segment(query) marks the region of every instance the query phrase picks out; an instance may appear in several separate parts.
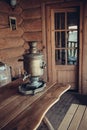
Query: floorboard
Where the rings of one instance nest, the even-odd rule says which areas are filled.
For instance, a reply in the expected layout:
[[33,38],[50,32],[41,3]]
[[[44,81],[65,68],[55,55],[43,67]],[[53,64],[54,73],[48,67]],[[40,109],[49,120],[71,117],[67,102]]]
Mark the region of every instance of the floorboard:
[[[69,91],[65,93],[61,96],[61,97],[59,101],[48,111],[46,115],[49,120],[52,124],[55,130],[57,130],[59,125],[60,125],[60,124],[69,108],[72,103],[77,104],[87,105],[87,95],[82,95],[75,92]],[[37,130],[48,130],[45,124],[44,125],[43,121]]]

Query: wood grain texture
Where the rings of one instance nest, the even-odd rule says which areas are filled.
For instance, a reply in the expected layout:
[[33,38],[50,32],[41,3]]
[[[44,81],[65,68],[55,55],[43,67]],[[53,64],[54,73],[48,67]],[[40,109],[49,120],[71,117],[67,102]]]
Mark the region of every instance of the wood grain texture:
[[0,60],[2,61],[6,59],[14,58],[20,56],[22,56],[23,55],[25,50],[24,49],[23,47],[18,47],[16,48],[3,50],[0,51]]
[[36,9],[32,9],[24,10],[22,14],[21,15],[23,19],[30,19],[41,18],[41,8],[34,8]]
[[[36,129],[42,120],[47,111],[57,102],[62,94],[70,88],[70,86],[69,85],[63,86],[57,85],[59,84],[51,83],[47,83],[47,85],[44,91],[37,94],[33,96],[30,95],[26,96],[20,95],[17,90],[18,90],[18,86],[17,88],[18,83],[14,85],[9,84],[11,85],[6,87],[7,91],[5,91],[5,87],[1,88],[0,94],[1,98],[2,99],[0,103],[1,103],[0,114],[0,128],[4,129],[3,130],[7,129],[12,130],[14,128],[21,129],[19,130],[28,128],[30,130]],[[3,95],[2,93],[3,90]],[[11,97],[11,102],[10,100]]]
[[87,123],[85,119],[87,119],[86,115],[87,117],[87,107],[84,105],[74,104],[73,103],[70,107],[63,120],[58,128],[58,130],[68,130],[66,129],[71,130],[78,130],[76,129],[81,130],[83,130],[81,129],[86,130],[87,128]]
[[[83,113],[84,115],[85,107],[86,106],[80,105],[79,106],[76,113],[75,114],[72,120],[72,122],[69,127],[69,130],[78,129],[78,127],[82,119]],[[78,119],[80,120],[77,120]]]
[[78,129],[79,130],[83,130],[81,129],[86,130],[87,130],[87,107],[86,107],[82,120]]
[[21,14],[22,10],[23,9],[19,6],[16,6],[15,11],[13,11],[10,5],[8,5],[10,4],[4,1],[0,1],[0,12],[10,14],[8,15],[12,14],[10,15],[15,14]]
[[[20,69],[20,74],[24,74],[24,68],[22,58],[23,60],[23,56],[21,56],[19,57],[7,59],[5,59],[4,58],[3,63],[5,63],[9,66],[11,67],[11,73],[12,77],[18,77],[19,75],[19,71]],[[21,59],[21,60],[20,61],[20,59]]]
[[41,19],[35,19],[31,20],[25,20],[27,21],[24,20],[22,25],[23,27],[24,32],[30,32],[41,31],[42,30],[42,26]]
[[1,13],[0,11],[0,18],[1,22],[0,20],[0,25],[8,25],[8,14],[4,13]]
[[72,104],[69,109],[63,120],[58,128],[58,130],[67,130],[67,125],[68,127],[70,123],[74,115],[74,114],[76,111],[78,107],[78,105]]
[[41,1],[42,0],[28,0],[30,1],[26,0],[22,0],[20,3],[20,4],[23,9],[27,9],[32,8],[40,7]]
[[0,41],[0,51],[2,49],[6,49],[11,48],[20,47],[24,45],[24,40],[21,38],[15,37],[17,38],[1,38]]
[[42,33],[40,32],[34,32],[30,33],[25,33],[23,34],[23,38],[27,41],[42,41]]
[[23,20],[21,17],[22,16],[16,15],[11,15],[13,14],[10,15],[2,13],[0,13],[0,18],[1,20],[0,25],[0,29],[4,29],[5,31],[6,28],[10,28],[9,23],[9,16],[14,17],[16,18],[17,22],[17,26],[21,25],[21,24]]
[[5,36],[10,38],[11,37],[21,37],[23,34],[23,30],[19,27],[17,27],[17,30],[12,31],[10,28],[0,29],[0,38],[4,38]]
[[0,1],[0,12],[7,13],[10,11],[10,7],[8,3],[4,1]]
[[[42,53],[44,49],[45,49],[42,42],[38,41],[37,42],[37,47],[38,51],[42,51]],[[23,46],[25,50],[29,52],[29,48],[30,48],[28,44],[30,43],[26,42],[25,42]]]

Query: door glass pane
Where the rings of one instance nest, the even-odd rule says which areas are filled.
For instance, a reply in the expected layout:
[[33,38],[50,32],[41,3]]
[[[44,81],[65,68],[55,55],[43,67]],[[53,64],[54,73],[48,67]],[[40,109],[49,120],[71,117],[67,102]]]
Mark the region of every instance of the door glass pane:
[[54,15],[54,19],[55,23],[54,27],[55,31],[55,60],[57,65],[77,65],[77,56],[78,48],[77,50],[78,46],[78,30],[79,14],[76,12],[70,12],[67,11],[63,12],[56,12]]
[[55,13],[54,20],[55,18],[55,30],[60,29],[64,29],[65,27],[65,13]]
[[64,31],[62,32],[55,32],[55,44],[56,48],[60,48],[63,47],[63,49],[66,45],[65,44],[65,32]]
[[74,30],[68,32],[67,46],[68,50],[67,55],[67,61],[69,62],[67,62],[70,66],[70,64],[77,65],[77,48],[78,44],[77,46],[78,42],[77,35],[78,37],[77,31],[72,31]]
[[[72,31],[68,31],[67,34],[67,41],[72,43],[76,43],[77,46],[78,38],[78,34],[77,30],[70,30]],[[69,47],[69,46],[68,45],[68,47]]]
[[66,52],[63,48],[62,50],[56,50],[55,52],[55,56],[56,64],[59,65],[65,65],[65,62]]
[[67,15],[67,28],[70,29],[70,27],[74,26],[73,27],[72,29],[76,29],[76,28],[78,24],[78,17],[77,12],[68,12]]
[[77,49],[71,49],[67,50],[67,60],[69,65],[77,65]]

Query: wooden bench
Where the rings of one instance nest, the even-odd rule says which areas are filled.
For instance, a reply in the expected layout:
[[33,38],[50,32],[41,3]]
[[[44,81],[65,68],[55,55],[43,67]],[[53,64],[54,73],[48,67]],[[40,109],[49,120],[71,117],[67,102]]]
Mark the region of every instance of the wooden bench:
[[87,130],[87,106],[83,105],[76,104],[72,104],[69,109],[65,116],[58,129],[59,130]]
[[[45,119],[44,117],[46,113],[60,98],[60,96],[70,88],[70,85],[59,85],[56,83],[47,83],[46,87],[44,91],[36,94],[34,95],[25,95],[27,96],[21,95],[18,91],[18,87],[21,82],[20,80],[17,80],[8,85],[4,87],[0,88],[0,130],[33,130],[37,129],[39,125],[43,119],[43,117],[45,121],[48,121],[46,117]],[[49,124],[48,122],[47,124]]]

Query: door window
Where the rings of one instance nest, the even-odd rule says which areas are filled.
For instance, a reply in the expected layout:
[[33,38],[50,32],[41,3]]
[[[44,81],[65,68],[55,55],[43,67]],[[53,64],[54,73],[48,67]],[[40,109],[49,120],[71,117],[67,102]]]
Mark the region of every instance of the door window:
[[79,23],[78,25],[79,19],[78,19],[79,17],[78,12],[75,8],[75,10],[69,9],[70,10],[62,11],[58,12],[58,11],[54,13],[54,24],[55,28],[54,26],[55,43],[55,59],[56,65],[77,65],[78,57],[78,33],[79,25],[78,27]]

